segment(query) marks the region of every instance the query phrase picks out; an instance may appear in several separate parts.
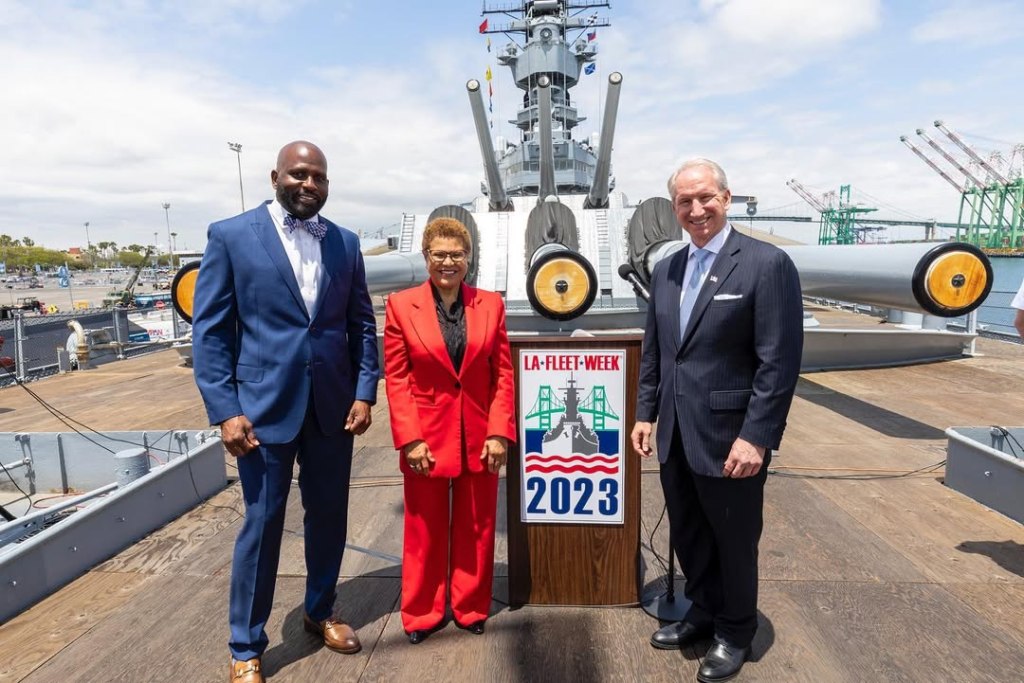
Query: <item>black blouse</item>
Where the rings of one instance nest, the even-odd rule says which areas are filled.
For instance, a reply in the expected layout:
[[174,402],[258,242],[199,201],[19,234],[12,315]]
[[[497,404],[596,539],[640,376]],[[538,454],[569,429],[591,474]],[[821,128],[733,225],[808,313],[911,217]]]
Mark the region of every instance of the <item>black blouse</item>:
[[459,294],[449,310],[446,309],[438,289],[431,283],[432,290],[435,302],[437,316],[443,338],[450,358],[456,373],[460,371],[466,347],[466,336],[465,311],[462,299],[462,287],[459,288]]

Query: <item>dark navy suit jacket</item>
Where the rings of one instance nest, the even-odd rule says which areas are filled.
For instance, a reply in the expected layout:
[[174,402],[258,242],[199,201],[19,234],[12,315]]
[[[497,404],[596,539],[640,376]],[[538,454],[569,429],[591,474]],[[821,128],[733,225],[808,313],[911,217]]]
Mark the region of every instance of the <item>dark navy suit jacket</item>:
[[656,443],[659,461],[666,462],[673,430],[678,427],[687,461],[695,474],[719,477],[732,445],[737,437],[772,450],[779,447],[799,373],[803,343],[801,294],[798,274],[788,255],[772,245],[748,237],[733,229],[719,252],[699,294],[682,340],[679,333],[679,303],[689,246],[657,264],[652,275],[651,292],[640,368],[637,421],[658,422]]
[[374,313],[365,281],[364,265],[356,234],[321,218],[329,228],[321,243],[322,272],[314,314],[309,316],[291,266],[266,204],[240,215],[211,225],[195,289],[193,335],[194,373],[212,425],[243,413],[253,424],[258,439],[265,443],[288,443],[300,432],[311,396],[320,427],[327,436],[341,432],[354,399],[375,402],[379,372]]

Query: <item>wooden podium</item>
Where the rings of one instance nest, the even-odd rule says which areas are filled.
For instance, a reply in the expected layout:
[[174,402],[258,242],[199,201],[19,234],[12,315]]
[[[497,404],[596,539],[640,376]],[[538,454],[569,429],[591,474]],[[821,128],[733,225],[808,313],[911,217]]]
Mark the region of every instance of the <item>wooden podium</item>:
[[[512,336],[510,340],[516,383],[518,443],[511,447],[507,464],[509,597],[511,607],[529,604],[560,605],[637,605],[642,589],[639,569],[640,539],[640,459],[632,450],[629,436],[634,424],[642,334],[585,337],[557,336]],[[579,417],[586,435],[600,434],[602,454],[610,450],[613,423],[622,434],[622,450],[615,465],[607,465],[605,471],[618,467],[622,474],[579,473],[583,470],[602,470],[601,464],[615,461],[599,454],[575,457],[589,467],[576,466],[575,475],[537,474],[562,458],[546,456],[554,447],[546,442],[571,417]],[[560,510],[587,522],[535,520],[530,515],[539,512],[551,515]],[[614,511],[620,521],[610,523],[598,517]],[[615,370],[622,378],[621,390],[615,385],[614,372],[601,372]],[[544,428],[544,456],[539,455],[540,433]],[[599,371],[588,374],[580,359]],[[621,415],[610,403],[621,399]],[[533,474],[525,474],[525,456]],[[604,378],[611,379],[610,387],[603,386]],[[616,483],[605,481],[616,476]],[[589,483],[579,478],[594,478]]]

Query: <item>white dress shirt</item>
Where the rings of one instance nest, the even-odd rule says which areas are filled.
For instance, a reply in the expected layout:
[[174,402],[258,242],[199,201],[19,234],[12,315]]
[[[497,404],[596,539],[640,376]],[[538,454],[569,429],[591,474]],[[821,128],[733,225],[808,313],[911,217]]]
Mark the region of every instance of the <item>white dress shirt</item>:
[[[322,273],[321,241],[312,236],[306,229],[298,228],[289,233],[283,222],[286,214],[282,205],[275,199],[267,207],[275,225],[290,263],[308,314],[312,317],[318,294],[318,287]],[[314,221],[318,220],[317,214],[307,220]]]
[[1024,310],[1024,282],[1022,282],[1021,286],[1011,302],[1011,307],[1020,310]]
[[[705,270],[701,278],[700,285],[696,291],[698,295],[717,257],[732,229],[731,224],[727,222],[723,229],[713,237],[703,248],[712,255],[707,258]],[[691,241],[683,279],[680,297],[680,307],[687,289],[686,284],[690,281],[694,268],[696,268],[696,259],[692,257],[696,249],[696,247]]]

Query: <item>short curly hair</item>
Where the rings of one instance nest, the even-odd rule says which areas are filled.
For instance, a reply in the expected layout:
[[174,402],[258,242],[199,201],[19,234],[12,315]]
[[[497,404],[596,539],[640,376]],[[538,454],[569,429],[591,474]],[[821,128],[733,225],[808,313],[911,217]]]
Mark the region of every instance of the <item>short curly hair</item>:
[[468,253],[472,253],[472,241],[469,231],[461,221],[450,217],[439,217],[429,222],[424,229],[422,240],[422,248],[425,253],[433,241],[439,238],[449,238],[456,239],[462,242],[464,248]]

